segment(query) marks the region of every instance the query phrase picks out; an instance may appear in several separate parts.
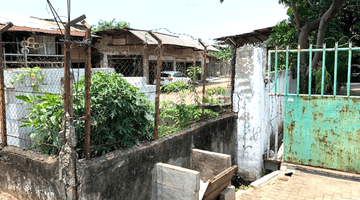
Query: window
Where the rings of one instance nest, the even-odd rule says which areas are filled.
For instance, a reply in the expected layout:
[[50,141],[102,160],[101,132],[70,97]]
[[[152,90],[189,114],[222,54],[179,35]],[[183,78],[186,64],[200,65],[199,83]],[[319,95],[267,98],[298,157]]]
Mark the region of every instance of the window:
[[161,77],[169,77],[170,75],[169,74],[161,73]]

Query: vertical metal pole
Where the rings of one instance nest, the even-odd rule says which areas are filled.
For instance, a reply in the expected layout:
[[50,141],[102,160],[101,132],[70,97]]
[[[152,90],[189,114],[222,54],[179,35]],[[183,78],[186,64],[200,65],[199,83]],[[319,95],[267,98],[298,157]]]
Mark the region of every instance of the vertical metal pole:
[[300,84],[300,45],[298,45],[298,49],[297,62],[297,96],[299,96]]
[[[68,18],[68,23],[69,24],[65,25],[66,32],[65,36],[65,40],[64,47],[65,45],[64,52],[64,61],[65,59],[64,66],[64,113],[65,121],[69,121],[71,119],[67,119],[66,116],[67,114],[71,115],[70,110],[70,97],[71,99],[70,92],[70,67],[71,63],[70,44],[69,42],[70,38],[70,18]],[[64,134],[64,144],[67,143],[66,132],[66,122],[64,128],[63,126]]]
[[[85,158],[90,161],[90,145],[91,133],[90,135],[91,127],[91,100],[90,96],[91,78],[91,43],[87,46],[86,53],[86,58],[85,63],[86,61],[85,70],[85,115],[86,119],[85,124],[85,139],[84,150]],[[91,38],[91,27],[89,26],[86,31],[85,35],[85,39],[88,40]]]
[[275,96],[277,93],[277,77],[278,73],[277,75],[278,61],[278,49],[276,46],[275,57],[275,80],[274,78],[275,86]]
[[207,57],[207,51],[205,46],[204,55],[204,62],[203,77],[203,89],[202,94],[203,92],[202,97],[202,121],[206,120],[205,119],[205,97],[206,81],[206,71],[207,63],[206,65]]
[[350,90],[351,74],[351,67],[352,51],[352,44],[350,41],[349,45],[349,49],[348,62],[348,67],[347,82],[347,95],[349,98],[350,94]]
[[312,44],[310,45],[309,58],[309,70],[308,68],[309,72],[309,78],[308,93],[310,97],[311,95],[312,79]]
[[322,68],[322,72],[321,87],[321,95],[323,98],[324,93],[324,89],[325,73],[325,64],[326,48],[326,44],[324,44],[323,47],[323,55]]
[[[268,68],[267,75],[268,79],[267,85],[268,95],[270,92],[270,87],[271,81],[270,77],[271,65],[271,54],[269,51],[268,56]],[[267,131],[268,134],[269,132],[268,139],[268,143],[267,154],[267,158],[270,158],[270,141],[271,143],[270,139],[271,133],[269,130],[269,125],[268,125],[265,127]],[[270,115],[270,118],[267,119],[268,123],[270,123],[271,114],[270,109],[270,101],[271,97],[269,95],[268,98],[268,102],[269,102],[267,106],[269,115]]]
[[231,110],[233,110],[234,106],[233,104],[234,100],[234,84],[235,72],[236,58],[236,54],[237,48],[236,50],[236,45],[234,44],[232,52],[231,69],[231,94],[230,92],[231,98]]
[[285,96],[289,95],[288,94],[289,87],[288,78],[288,69],[289,65],[288,67],[289,63],[289,48],[287,45],[286,50],[286,63],[285,78]]
[[7,146],[7,139],[6,120],[6,116],[5,97],[4,76],[3,56],[3,54],[2,49],[3,51],[2,44],[2,34],[0,31],[0,116],[1,134],[1,138],[2,144],[1,142],[1,147],[3,147]]
[[275,158],[279,157],[277,156],[278,150],[278,128],[279,124],[278,126],[279,109],[279,100],[278,95],[275,95],[276,105],[276,115],[275,120],[276,118],[275,131]]
[[338,44],[336,41],[335,46],[335,53],[334,68],[334,89],[333,93],[336,98],[337,88],[337,71],[338,55]]
[[163,50],[162,41],[156,34],[150,31],[149,30],[149,34],[153,37],[158,41],[159,55],[157,65],[157,75],[156,88],[155,107],[155,113],[154,132],[154,138],[157,139],[158,139],[158,133],[159,119],[160,111],[159,113],[160,107],[159,109],[160,93],[160,84],[161,78],[162,60]]

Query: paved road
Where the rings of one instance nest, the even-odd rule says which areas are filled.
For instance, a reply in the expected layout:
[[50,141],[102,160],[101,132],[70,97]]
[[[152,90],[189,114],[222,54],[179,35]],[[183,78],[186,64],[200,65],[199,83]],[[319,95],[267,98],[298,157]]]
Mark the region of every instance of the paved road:
[[[310,199],[316,200],[319,199],[323,200],[342,199],[353,200],[360,199],[360,176],[351,174],[350,173],[336,172],[335,176],[331,175],[328,170],[318,169],[320,168],[304,167],[312,170],[295,170],[295,173],[291,177],[283,175],[280,176],[270,184],[261,188],[254,190],[249,190],[249,194],[238,198],[235,200],[268,200],[272,199],[281,200],[293,200],[297,199],[301,200]],[[348,179],[340,178],[345,175],[350,175],[346,178]],[[318,170],[322,171],[326,171],[326,173],[318,173]]]

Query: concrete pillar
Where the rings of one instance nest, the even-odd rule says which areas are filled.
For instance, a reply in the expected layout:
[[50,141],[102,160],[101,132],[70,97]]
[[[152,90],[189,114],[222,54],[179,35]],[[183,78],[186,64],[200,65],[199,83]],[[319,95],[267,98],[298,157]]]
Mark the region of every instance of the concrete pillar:
[[177,71],[176,67],[177,63],[176,61],[176,57],[173,57],[174,61],[173,62],[173,71]]
[[265,87],[264,83],[266,62],[266,48],[248,46],[250,47],[242,47],[237,50],[235,70],[234,91],[233,95],[234,105],[233,111],[238,113],[237,126],[237,139],[238,145],[237,154],[238,158],[237,159],[238,171],[245,180],[249,181],[253,181],[261,177],[263,168],[263,156],[267,142],[267,138],[265,130],[265,97]]
[[147,54],[143,54],[143,76],[146,77],[146,84],[149,84],[149,55]]
[[107,54],[103,54],[103,57],[101,63],[101,67],[104,68],[108,68],[109,67],[108,64],[108,55]]

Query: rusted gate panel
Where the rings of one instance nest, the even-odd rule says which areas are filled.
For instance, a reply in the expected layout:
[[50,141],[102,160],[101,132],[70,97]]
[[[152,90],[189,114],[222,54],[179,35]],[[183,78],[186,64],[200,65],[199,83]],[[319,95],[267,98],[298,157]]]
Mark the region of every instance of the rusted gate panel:
[[360,98],[328,97],[322,97],[290,96],[285,97],[284,146],[284,160],[288,162],[334,169],[343,171],[360,173]]

